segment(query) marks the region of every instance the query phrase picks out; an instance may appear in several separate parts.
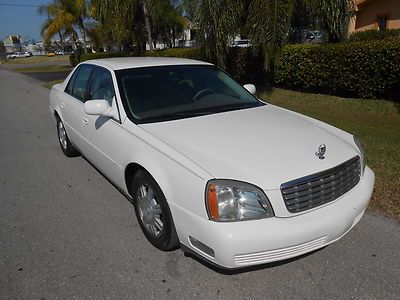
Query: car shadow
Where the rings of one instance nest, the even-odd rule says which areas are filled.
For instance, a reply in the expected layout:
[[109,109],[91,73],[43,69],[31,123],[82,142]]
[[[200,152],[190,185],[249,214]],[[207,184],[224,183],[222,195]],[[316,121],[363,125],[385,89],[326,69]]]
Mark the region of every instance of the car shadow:
[[312,255],[324,249],[326,246],[323,247],[296,257],[291,258],[275,262],[267,263],[264,264],[245,267],[233,269],[227,269],[211,263],[205,259],[198,255],[196,255],[190,252],[184,252],[185,256],[192,259],[210,269],[220,274],[225,275],[236,275],[255,271],[264,270],[277,267],[282,266],[295,261],[300,260],[304,258]]
[[110,120],[110,117],[100,115],[96,120],[95,122],[95,126],[96,130],[100,129],[106,122]]

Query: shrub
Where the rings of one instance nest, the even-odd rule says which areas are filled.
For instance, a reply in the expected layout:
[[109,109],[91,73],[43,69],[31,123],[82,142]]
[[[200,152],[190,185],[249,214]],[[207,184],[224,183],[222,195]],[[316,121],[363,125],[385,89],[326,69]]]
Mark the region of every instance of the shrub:
[[83,62],[88,60],[97,59],[107,58],[118,57],[123,57],[134,56],[129,52],[100,52],[96,53],[87,53],[80,55],[80,62]]
[[[265,81],[265,74],[263,70],[263,58],[260,56],[254,56],[250,48],[230,48],[229,50],[227,66],[227,72],[240,83],[260,83]],[[117,57],[143,56],[152,57],[175,57],[206,61],[208,61],[201,49],[197,48],[172,48],[163,50],[147,51],[143,53],[133,52],[112,52],[90,53],[80,55],[80,59],[79,62],[95,59]]]
[[369,30],[358,32],[352,33],[349,38],[349,42],[362,41],[381,40],[389,38],[400,38],[400,29],[388,29],[386,30]]
[[228,53],[227,66],[227,72],[237,81],[242,84],[253,83],[265,83],[266,79],[266,75],[264,69],[264,58],[260,55],[255,55],[250,47],[246,48],[230,48]]
[[175,57],[191,59],[198,60],[203,60],[204,62],[205,58],[203,54],[202,56],[202,51],[198,48],[172,48],[170,49],[160,50],[150,51],[146,51],[144,55],[146,56],[153,57]]
[[69,57],[69,61],[71,66],[74,67],[80,62],[79,57],[77,54],[71,54]]
[[[236,80],[242,84],[249,83],[259,83],[265,81],[265,75],[263,69],[263,57],[253,55],[251,48],[230,48],[228,51],[228,58],[226,71]],[[204,61],[208,61],[208,60],[202,50],[198,48],[173,48],[164,50],[148,51],[144,52],[146,56],[171,57],[175,57],[199,60]]]
[[280,63],[277,68],[276,77],[276,83],[292,88],[296,88],[319,92],[358,97],[373,98],[389,97],[400,101],[400,39],[389,39],[380,41],[370,41],[324,45],[288,45],[283,48]]

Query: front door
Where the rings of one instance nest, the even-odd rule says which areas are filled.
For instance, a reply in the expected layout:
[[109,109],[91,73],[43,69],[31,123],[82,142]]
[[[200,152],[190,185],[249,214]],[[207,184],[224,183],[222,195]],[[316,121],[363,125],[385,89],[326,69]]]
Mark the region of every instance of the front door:
[[84,113],[84,102],[86,90],[88,86],[89,80],[93,70],[93,65],[82,64],[75,72],[71,78],[66,88],[65,93],[61,94],[62,99],[60,108],[61,110],[62,119],[68,135],[71,141],[77,149],[83,153],[85,150],[85,140],[83,137],[83,126],[85,122]]
[[[98,169],[114,183],[119,184],[123,180],[123,176],[121,150],[119,147],[121,141],[127,133],[122,127],[119,118],[114,119],[106,116],[90,115],[85,114],[84,117],[87,121],[84,125],[83,132],[89,151],[88,158]],[[110,71],[100,67],[96,67],[93,72],[86,96],[87,100],[107,100],[111,107],[116,107],[115,89]]]

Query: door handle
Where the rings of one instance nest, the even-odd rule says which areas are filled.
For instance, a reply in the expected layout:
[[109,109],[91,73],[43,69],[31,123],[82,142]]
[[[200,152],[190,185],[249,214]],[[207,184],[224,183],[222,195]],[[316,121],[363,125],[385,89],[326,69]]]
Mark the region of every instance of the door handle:
[[83,123],[86,125],[88,125],[88,118],[84,117],[83,118]]
[[64,108],[65,107],[65,103],[61,103],[61,108]]

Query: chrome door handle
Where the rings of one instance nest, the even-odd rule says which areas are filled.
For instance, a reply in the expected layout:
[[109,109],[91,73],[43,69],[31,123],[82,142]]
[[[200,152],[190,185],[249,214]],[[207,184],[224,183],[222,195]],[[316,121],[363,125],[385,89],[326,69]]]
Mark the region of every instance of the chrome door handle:
[[86,125],[88,125],[88,119],[85,117],[83,117],[83,123]]
[[61,103],[61,107],[64,108],[65,107],[65,103]]

